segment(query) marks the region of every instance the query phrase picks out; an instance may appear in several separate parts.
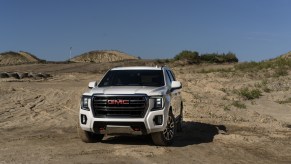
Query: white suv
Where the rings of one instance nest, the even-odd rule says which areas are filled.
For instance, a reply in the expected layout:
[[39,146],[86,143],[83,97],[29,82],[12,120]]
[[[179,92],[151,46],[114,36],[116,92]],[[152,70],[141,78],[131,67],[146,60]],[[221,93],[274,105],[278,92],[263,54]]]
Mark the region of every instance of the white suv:
[[180,92],[182,87],[181,83],[175,79],[174,73],[168,67],[118,67],[108,71],[99,83],[95,82],[89,82],[89,91],[82,94],[79,117],[79,125],[78,130],[80,138],[85,142],[97,142],[102,140],[105,134],[120,135],[124,134],[143,135],[151,134],[154,144],[164,146],[172,144],[176,131],[182,131],[183,111],[183,105]]

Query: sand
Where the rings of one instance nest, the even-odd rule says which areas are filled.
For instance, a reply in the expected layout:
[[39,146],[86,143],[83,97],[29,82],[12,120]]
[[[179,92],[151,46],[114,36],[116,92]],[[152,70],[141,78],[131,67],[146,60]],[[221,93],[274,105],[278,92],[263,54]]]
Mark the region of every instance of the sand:
[[[259,99],[251,100],[244,100],[232,91],[244,87],[255,87],[264,80],[258,76],[251,76],[244,73],[222,72],[196,73],[201,67],[194,66],[173,68],[178,80],[183,83],[182,95],[184,102],[184,116],[183,131],[176,136],[176,141],[172,146],[166,147],[154,146],[149,136],[106,136],[102,142],[89,144],[83,143],[79,138],[76,130],[77,126],[80,96],[87,88],[88,82],[101,79],[102,74],[97,71],[112,66],[97,64],[87,65],[79,63],[65,65],[61,64],[47,65],[28,65],[0,67],[0,72],[11,71],[31,71],[49,73],[53,76],[46,79],[36,79],[26,78],[22,79],[8,78],[0,78],[0,163],[291,163],[291,103],[278,103],[291,97],[291,75],[277,78],[267,78],[267,84],[273,91],[264,93]],[[246,109],[236,107],[231,104],[236,100],[246,105]],[[220,67],[232,67],[229,65]],[[206,69],[213,66],[205,66]]]

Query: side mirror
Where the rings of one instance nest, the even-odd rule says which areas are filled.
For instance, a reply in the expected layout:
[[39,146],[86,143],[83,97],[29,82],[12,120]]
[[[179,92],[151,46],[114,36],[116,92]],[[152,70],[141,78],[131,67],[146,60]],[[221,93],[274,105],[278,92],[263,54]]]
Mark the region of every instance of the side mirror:
[[172,81],[171,86],[171,91],[175,90],[176,89],[181,89],[182,87],[182,85],[180,81]]
[[97,81],[91,81],[93,82],[89,82],[88,87],[90,89],[95,88],[97,85]]

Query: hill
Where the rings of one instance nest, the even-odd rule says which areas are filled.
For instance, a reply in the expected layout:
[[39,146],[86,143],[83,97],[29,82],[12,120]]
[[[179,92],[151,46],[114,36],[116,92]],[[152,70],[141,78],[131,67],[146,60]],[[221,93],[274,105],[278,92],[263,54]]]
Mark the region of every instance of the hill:
[[285,58],[286,59],[290,58],[291,60],[291,51],[289,51],[289,52],[280,56],[280,58]]
[[33,63],[37,63],[41,61],[40,59],[33,55],[27,52],[21,51],[17,52],[10,51],[6,52],[0,53],[0,65],[13,65],[22,64]]
[[100,51],[92,51],[84,53],[71,59],[70,61],[75,62],[93,62],[97,63],[110,62],[117,61],[128,60],[137,59],[137,57],[131,56],[125,53],[117,51],[112,51],[102,50]]

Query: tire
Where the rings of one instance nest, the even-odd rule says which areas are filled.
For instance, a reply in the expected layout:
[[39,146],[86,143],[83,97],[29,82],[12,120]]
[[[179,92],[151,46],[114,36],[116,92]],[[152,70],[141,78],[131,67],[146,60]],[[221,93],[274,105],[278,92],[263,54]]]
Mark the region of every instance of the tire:
[[180,115],[179,119],[177,123],[177,132],[182,132],[183,131],[182,127],[183,119],[183,104],[181,104],[181,108]]
[[77,128],[78,134],[82,141],[86,143],[94,143],[99,142],[103,139],[104,135],[102,134],[98,134],[91,132],[86,131],[81,129],[79,125]]
[[173,143],[176,131],[176,126],[174,117],[172,113],[169,113],[166,129],[164,131],[153,133],[151,135],[153,141],[155,145],[160,146],[168,146],[172,144]]

